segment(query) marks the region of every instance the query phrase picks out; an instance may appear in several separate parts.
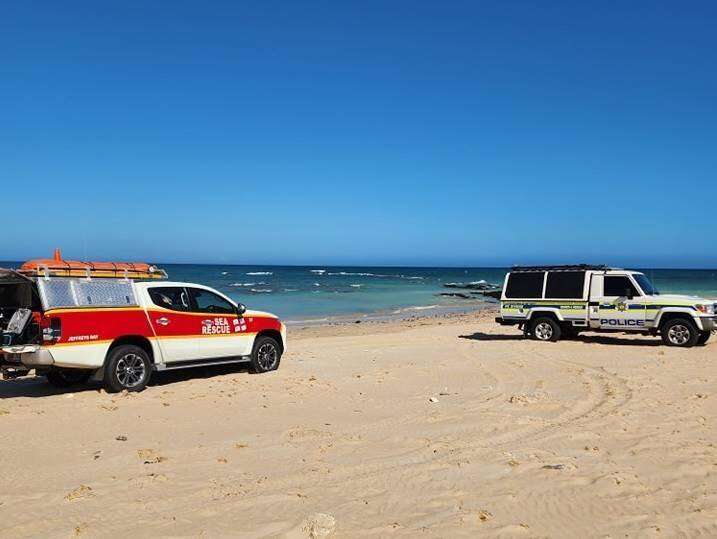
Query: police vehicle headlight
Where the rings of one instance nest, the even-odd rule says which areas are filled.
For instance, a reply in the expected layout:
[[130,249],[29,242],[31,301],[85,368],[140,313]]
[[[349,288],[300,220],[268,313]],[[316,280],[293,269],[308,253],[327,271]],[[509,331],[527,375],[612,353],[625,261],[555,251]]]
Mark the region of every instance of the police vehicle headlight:
[[710,315],[714,315],[715,313],[715,306],[712,304],[699,304],[694,307],[700,312],[704,314]]

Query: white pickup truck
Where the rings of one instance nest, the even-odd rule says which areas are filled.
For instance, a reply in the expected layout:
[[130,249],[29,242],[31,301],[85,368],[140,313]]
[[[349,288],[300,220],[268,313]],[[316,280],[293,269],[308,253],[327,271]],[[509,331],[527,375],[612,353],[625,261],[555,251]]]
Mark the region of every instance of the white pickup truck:
[[572,336],[583,330],[637,332],[661,336],[665,344],[672,346],[689,347],[707,342],[712,332],[717,329],[717,303],[703,298],[681,295],[661,295],[647,277],[641,272],[603,266],[575,265],[571,266],[549,266],[515,267],[506,276],[501,298],[501,312],[496,321],[503,325],[516,325],[534,339],[544,341],[557,341],[563,336]]

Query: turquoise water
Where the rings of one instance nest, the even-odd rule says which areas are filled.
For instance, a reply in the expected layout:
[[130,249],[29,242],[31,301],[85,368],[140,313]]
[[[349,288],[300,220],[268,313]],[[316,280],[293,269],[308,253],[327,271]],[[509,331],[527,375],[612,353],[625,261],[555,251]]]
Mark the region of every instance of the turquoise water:
[[[201,283],[215,288],[253,309],[268,310],[289,321],[308,320],[323,320],[336,317],[372,315],[425,314],[442,309],[472,309],[487,306],[488,300],[482,297],[462,298],[438,296],[440,293],[465,291],[444,288],[445,283],[466,283],[484,280],[489,283],[502,284],[507,268],[453,268],[286,266],[182,265],[160,265],[166,269],[171,280]],[[677,293],[704,296],[710,298],[717,298],[717,270],[703,270],[647,269],[643,270],[662,293]],[[16,262],[0,262],[1,267],[18,267]]]
[[[507,268],[422,268],[408,267],[250,266],[164,265],[171,279],[202,283],[215,288],[252,308],[271,311],[288,320],[321,319],[354,315],[430,313],[432,309],[453,308],[480,308],[490,301],[482,297],[467,299],[439,296],[440,293],[463,291],[444,288],[445,283],[466,283],[484,280],[489,283],[502,284]],[[677,293],[717,297],[717,270],[644,270],[662,293]]]

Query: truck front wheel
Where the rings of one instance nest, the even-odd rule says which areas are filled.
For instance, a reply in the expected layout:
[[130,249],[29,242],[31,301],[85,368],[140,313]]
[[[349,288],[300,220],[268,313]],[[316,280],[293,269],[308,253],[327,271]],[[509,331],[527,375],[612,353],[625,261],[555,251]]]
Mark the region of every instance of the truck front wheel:
[[554,342],[559,340],[561,336],[561,329],[558,323],[554,319],[547,317],[540,317],[531,322],[530,333],[535,340],[544,341],[552,341]]
[[113,393],[122,391],[135,392],[143,390],[148,384],[151,372],[151,364],[146,350],[134,345],[120,345],[110,351],[105,363],[104,384],[107,391]]
[[673,318],[662,324],[660,332],[663,341],[667,346],[686,347],[691,347],[695,345],[699,337],[699,332],[693,322],[686,318]]
[[263,373],[278,369],[282,353],[280,345],[273,337],[265,336],[260,336],[255,341],[251,358],[251,363],[250,368],[253,373]]

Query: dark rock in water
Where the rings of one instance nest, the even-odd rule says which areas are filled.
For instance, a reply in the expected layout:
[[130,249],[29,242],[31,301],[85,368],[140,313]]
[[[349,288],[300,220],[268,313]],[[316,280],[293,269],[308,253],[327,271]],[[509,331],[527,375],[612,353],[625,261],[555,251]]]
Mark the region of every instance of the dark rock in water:
[[[477,282],[461,283],[446,283],[442,286],[446,288],[469,290],[472,296],[481,295],[495,299],[500,299],[502,291],[502,287],[499,285],[488,283],[485,281],[475,281]],[[460,297],[466,298],[468,296],[463,293],[444,293],[440,295]]]
[[357,320],[356,319],[355,324],[360,324],[361,322],[361,320]]
[[473,299],[473,298],[470,294],[466,293],[458,292],[442,292],[436,295],[439,295],[437,296],[450,297],[456,297],[464,299]]
[[483,291],[486,290],[494,290],[501,287],[498,285],[492,284],[485,281],[474,281],[476,282],[462,283],[445,283],[443,286],[447,288],[466,289]]

